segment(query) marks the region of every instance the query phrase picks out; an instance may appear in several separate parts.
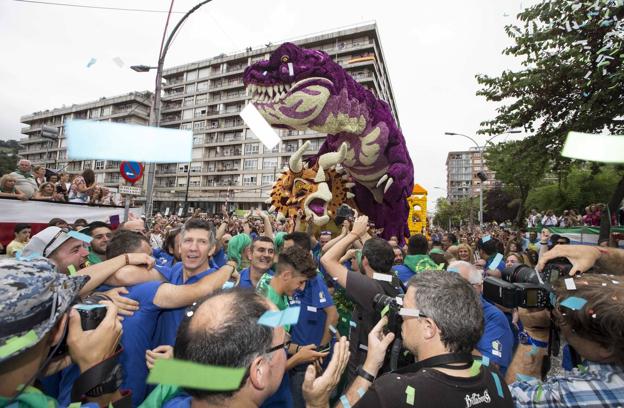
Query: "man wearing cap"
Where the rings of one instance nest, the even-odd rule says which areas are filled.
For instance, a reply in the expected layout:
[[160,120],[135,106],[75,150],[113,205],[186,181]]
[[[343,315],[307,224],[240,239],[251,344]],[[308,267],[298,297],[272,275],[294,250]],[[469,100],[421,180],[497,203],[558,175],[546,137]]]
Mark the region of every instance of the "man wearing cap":
[[[56,402],[31,385],[39,376],[51,374],[65,367],[72,361],[77,364],[82,374],[114,355],[121,334],[121,324],[116,316],[118,309],[110,302],[101,302],[107,308],[106,315],[95,330],[82,331],[80,315],[77,310],[70,308],[87,279],[81,276],[69,277],[56,271],[52,263],[42,258],[32,261],[0,260],[0,406],[7,406],[17,402],[17,406],[38,407],[56,406]],[[82,399],[105,406],[124,397],[115,386],[114,368],[109,372],[113,378],[108,382],[100,383],[106,391],[91,389]],[[47,356],[55,353],[64,335],[66,331],[69,355],[50,361]]]
[[47,258],[56,266],[56,270],[63,274],[73,274],[90,276],[90,280],[85,284],[81,290],[82,295],[89,293],[99,286],[121,268],[128,265],[146,265],[151,268],[154,263],[154,259],[142,253],[121,255],[115,258],[80,270],[88,254],[85,245],[91,242],[92,238],[86,235],[67,229],[62,229],[58,227],[48,227],[32,237],[30,241],[23,249],[21,259]]

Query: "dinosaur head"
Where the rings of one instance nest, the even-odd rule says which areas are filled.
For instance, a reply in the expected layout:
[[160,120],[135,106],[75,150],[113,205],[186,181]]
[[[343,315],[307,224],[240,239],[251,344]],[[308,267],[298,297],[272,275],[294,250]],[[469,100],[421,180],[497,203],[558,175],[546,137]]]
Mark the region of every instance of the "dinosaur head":
[[275,210],[287,217],[294,218],[300,210],[317,225],[324,225],[335,215],[338,208],[341,204],[350,200],[354,195],[349,191],[353,184],[349,182],[347,175],[343,175],[344,170],[335,167],[339,162],[343,160],[346,153],[346,144],[337,152],[332,152],[321,155],[315,165],[309,168],[302,158],[303,154],[309,145],[307,141],[300,149],[291,156],[288,168],[280,176],[273,186],[270,199],[266,202],[272,205],[271,211]]
[[307,128],[309,123],[318,117],[332,95],[337,95],[346,83],[346,72],[325,53],[321,51],[301,48],[291,43],[284,43],[274,51],[268,60],[260,61],[248,67],[245,71],[243,79],[253,103],[263,116],[271,125],[284,128],[303,129]]

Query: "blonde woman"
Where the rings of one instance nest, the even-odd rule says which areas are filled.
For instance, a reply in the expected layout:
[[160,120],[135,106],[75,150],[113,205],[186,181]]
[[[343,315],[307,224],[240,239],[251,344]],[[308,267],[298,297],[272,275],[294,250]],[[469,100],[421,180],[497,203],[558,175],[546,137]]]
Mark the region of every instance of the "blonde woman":
[[27,200],[28,198],[26,194],[25,194],[16,187],[16,178],[10,174],[6,174],[0,178],[0,196],[9,197],[14,197],[18,198],[22,200]]
[[468,244],[463,243],[458,245],[457,256],[458,254],[458,260],[464,261],[473,264],[474,262],[473,250],[472,249]]

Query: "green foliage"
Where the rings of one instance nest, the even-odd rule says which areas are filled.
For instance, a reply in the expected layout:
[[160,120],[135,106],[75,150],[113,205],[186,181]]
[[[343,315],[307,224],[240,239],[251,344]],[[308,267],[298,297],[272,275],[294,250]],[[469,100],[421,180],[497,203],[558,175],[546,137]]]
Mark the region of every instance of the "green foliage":
[[439,198],[436,203],[436,213],[433,222],[436,225],[448,228],[449,222],[454,226],[458,226],[463,223],[464,224],[469,223],[472,213],[472,220],[476,223],[478,218],[479,202],[478,198],[474,197],[475,198],[465,198],[451,202],[444,198]]
[[10,140],[6,141],[0,140],[0,176],[11,172],[15,170],[17,161],[17,154],[19,147],[19,143],[15,140]]
[[589,166],[575,166],[570,171],[560,182],[553,182],[533,189],[529,194],[526,204],[526,208],[535,208],[541,211],[551,209],[558,213],[566,209],[574,209],[582,215],[585,207],[593,203],[604,202],[615,189],[624,172],[621,167],[609,166],[604,166],[597,172]]
[[624,133],[624,68],[624,7],[621,0],[575,1],[547,0],[526,9],[518,15],[519,25],[512,24],[505,27],[506,34],[516,42],[502,52],[522,59],[523,68],[517,71],[505,71],[499,76],[477,75],[477,79],[482,88],[477,94],[485,97],[489,101],[502,102],[494,119],[482,123],[481,134],[500,134],[511,128],[522,127],[534,135],[530,138],[533,147],[557,162],[557,168],[564,169],[567,161],[559,155],[565,137],[570,130],[592,133],[602,131],[605,127],[613,134]]
[[484,221],[489,222],[493,221],[502,222],[508,220],[512,220],[517,216],[518,208],[520,202],[517,190],[512,188],[505,188],[497,187],[495,188],[484,192],[484,206],[486,209],[484,212]]
[[511,195],[516,195],[519,199],[519,205],[515,217],[517,223],[519,223],[523,216],[525,202],[531,189],[538,185],[541,181],[545,172],[548,161],[539,150],[535,149],[528,139],[520,141],[512,141],[495,145],[490,145],[486,150],[486,158],[489,168],[496,172],[496,179],[504,183],[511,191]]

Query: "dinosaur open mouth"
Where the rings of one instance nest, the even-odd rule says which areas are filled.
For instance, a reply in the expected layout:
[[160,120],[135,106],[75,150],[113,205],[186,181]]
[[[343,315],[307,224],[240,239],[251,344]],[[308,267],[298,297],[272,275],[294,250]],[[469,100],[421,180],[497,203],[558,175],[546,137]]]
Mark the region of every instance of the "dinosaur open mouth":
[[256,103],[276,103],[284,99],[289,95],[302,90],[313,85],[321,85],[327,87],[334,85],[329,79],[321,77],[310,77],[291,84],[282,84],[266,85],[255,83],[250,83],[247,87],[247,92],[251,97],[252,101]]
[[325,214],[325,210],[326,202],[323,200],[319,198],[315,198],[308,203],[308,207],[315,215],[319,216],[319,217],[324,215]]

